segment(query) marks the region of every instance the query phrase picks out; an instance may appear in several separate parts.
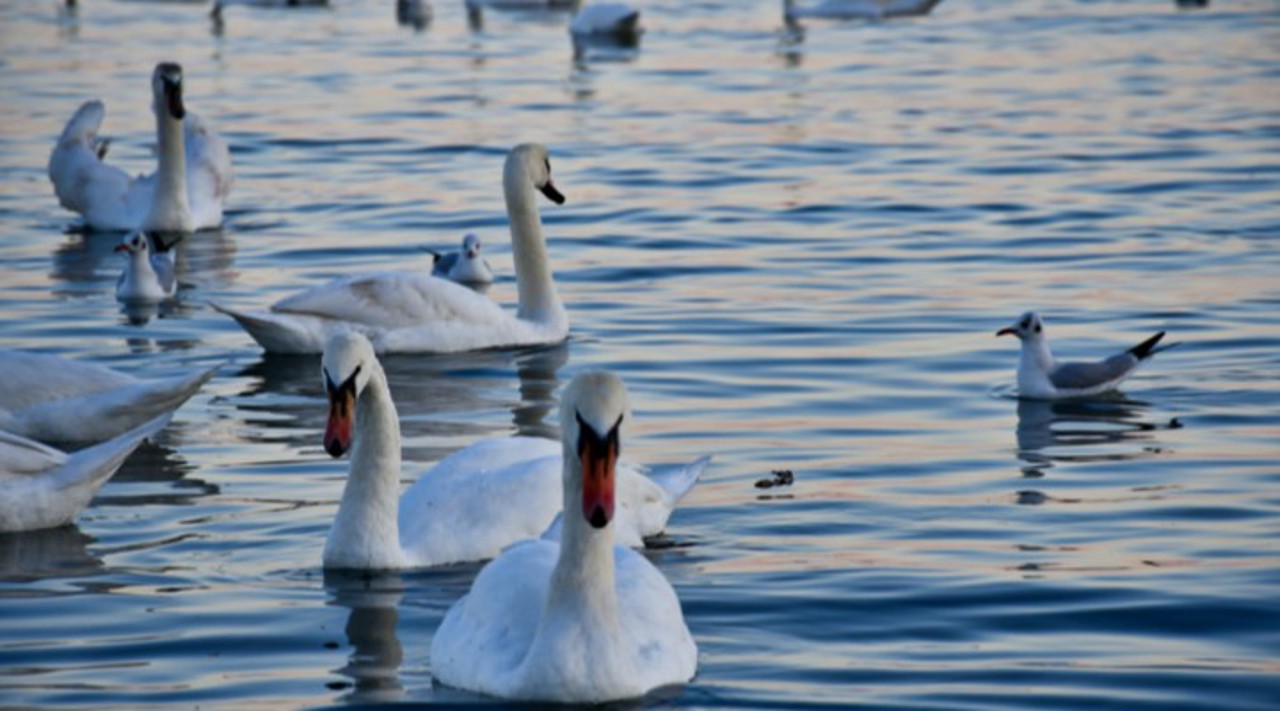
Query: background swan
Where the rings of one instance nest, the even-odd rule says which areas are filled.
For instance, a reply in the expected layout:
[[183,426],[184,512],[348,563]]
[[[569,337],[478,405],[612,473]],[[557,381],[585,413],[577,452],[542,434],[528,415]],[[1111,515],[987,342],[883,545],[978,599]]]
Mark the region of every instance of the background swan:
[[159,237],[140,232],[135,232],[125,236],[114,251],[128,254],[125,267],[117,282],[116,293],[117,299],[124,302],[156,302],[174,296],[177,290],[177,283],[173,247],[176,242],[167,244]]
[[[330,340],[322,359],[322,375],[331,406],[325,433],[325,450],[335,457],[351,450],[351,464],[346,487],[324,550],[325,568],[387,569],[431,566],[493,557],[513,542],[539,536],[560,510],[561,447],[552,441],[526,437],[486,439],[443,459],[400,496],[401,448],[398,416],[382,368],[368,340],[357,333],[343,333]],[[624,544],[641,546],[644,537],[660,533],[677,501],[693,486],[708,461],[704,458],[686,466],[671,467],[655,481],[643,475],[639,468],[623,464],[619,468],[617,529]]]
[[431,643],[432,674],[444,684],[510,699],[575,703],[598,703],[640,696],[657,687],[687,682],[697,670],[697,649],[683,619],[679,601],[668,581],[641,554],[614,544],[613,497],[621,427],[626,417],[626,392],[620,380],[608,373],[592,372],[575,377],[562,399],[564,532],[561,543],[539,539],[514,545],[482,570],[469,592],[450,609]]
[[812,6],[798,6],[794,0],[784,0],[784,14],[788,19],[803,18],[834,19],[862,19],[875,20],[899,17],[918,16],[927,14],[943,0],[823,0]]
[[621,42],[634,43],[643,31],[639,23],[640,11],[627,4],[619,2],[595,2],[579,7],[570,24],[570,33],[576,38],[611,38]]
[[195,115],[187,112],[184,105],[182,68],[175,63],[158,63],[152,77],[153,109],[156,116],[159,159],[158,170],[148,176],[130,177],[126,172],[103,162],[108,144],[97,136],[106,111],[102,101],[95,100],[84,103],[67,124],[52,153],[48,173],[62,207],[81,214],[88,228],[98,230],[138,230],[183,233],[220,226],[222,220],[223,204],[232,184],[230,153],[224,141]]
[[460,251],[441,253],[431,251],[434,260],[432,274],[459,283],[481,285],[491,284],[494,278],[491,267],[481,253],[482,244],[477,234],[469,233],[464,236]]
[[187,375],[149,380],[137,378],[97,364],[74,361],[54,355],[0,349],[0,422],[0,430],[47,442],[87,443],[107,440],[161,415],[166,419],[212,377],[216,368]]
[[0,431],[0,533],[51,528],[67,524],[88,505],[101,486],[113,475],[124,461],[143,441],[163,428],[168,420],[168,414],[155,418],[109,441],[69,454],[12,433]]
[[368,337],[378,352],[455,352],[491,348],[558,343],[568,336],[568,319],[554,285],[535,199],[535,189],[559,205],[565,199],[552,183],[549,155],[542,145],[526,144],[513,148],[505,162],[503,186],[509,220],[519,300],[514,316],[485,296],[445,279],[411,272],[380,272],[342,278],[288,297],[274,304],[269,312],[242,312],[215,305],[217,309],[233,317],[269,353],[321,353],[333,333],[356,329]]

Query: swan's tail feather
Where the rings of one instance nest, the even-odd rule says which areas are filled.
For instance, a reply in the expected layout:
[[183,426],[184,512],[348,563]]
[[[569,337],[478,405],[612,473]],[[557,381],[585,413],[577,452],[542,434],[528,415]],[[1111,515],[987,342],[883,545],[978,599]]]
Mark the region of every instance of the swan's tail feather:
[[711,456],[704,456],[686,465],[679,465],[656,467],[648,473],[649,478],[662,488],[665,501],[669,507],[673,508],[695,485],[711,460]]
[[111,477],[131,453],[147,439],[153,436],[165,427],[171,413],[164,413],[113,439],[72,453],[65,464],[53,474],[58,490],[80,490],[82,494],[87,490],[87,499],[92,497],[105,481]]
[[306,332],[294,324],[290,317],[267,312],[241,312],[210,302],[210,306],[217,311],[232,317],[266,352],[288,354],[312,354],[322,352],[314,347],[312,334]]
[[65,143],[69,141],[82,142],[88,146],[97,133],[105,116],[105,105],[99,100],[92,100],[82,104],[67,124],[60,139],[60,143]]

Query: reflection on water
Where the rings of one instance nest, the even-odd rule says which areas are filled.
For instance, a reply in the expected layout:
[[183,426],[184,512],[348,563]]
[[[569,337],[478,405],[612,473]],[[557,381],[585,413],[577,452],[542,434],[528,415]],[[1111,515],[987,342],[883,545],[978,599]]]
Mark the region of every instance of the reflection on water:
[[1042,477],[1057,462],[1089,462],[1133,459],[1150,456],[1156,451],[1150,445],[1156,425],[1146,420],[1149,407],[1147,403],[1117,396],[1113,398],[1075,401],[1042,401],[1019,399],[1017,407],[1018,420],[1016,431],[1018,458],[1025,463],[1022,469],[1024,476],[1031,478]]
[[347,665],[335,671],[353,680],[353,690],[341,697],[345,702],[358,704],[394,702],[404,698],[404,688],[397,676],[404,656],[397,632],[399,617],[398,608],[406,590],[406,582],[399,574],[391,573],[372,574],[325,570],[324,584],[330,606],[344,607],[351,610],[344,629],[351,651]]
[[[115,251],[124,234],[116,232],[86,232],[73,233],[75,237],[59,245],[53,256],[53,268],[50,276],[56,283],[53,293],[68,296],[91,296],[107,291],[112,293],[126,263],[126,255]],[[175,253],[175,265],[180,291],[176,299],[181,300],[181,290],[196,287],[203,289],[224,288],[235,280],[234,266],[236,247],[234,239],[220,229],[201,232],[177,242],[172,248]]]
[[103,561],[88,551],[87,546],[94,542],[93,538],[85,534],[75,524],[39,531],[0,534],[0,582],[31,582],[64,578],[76,578],[96,575],[103,571]]
[[[189,475],[197,470],[180,453],[162,440],[145,442],[129,457],[95,499],[93,506],[139,507],[149,505],[186,506],[195,505],[204,497],[218,494],[220,489],[217,484]],[[132,483],[152,483],[171,483],[168,487],[147,486],[143,487],[127,486]]]

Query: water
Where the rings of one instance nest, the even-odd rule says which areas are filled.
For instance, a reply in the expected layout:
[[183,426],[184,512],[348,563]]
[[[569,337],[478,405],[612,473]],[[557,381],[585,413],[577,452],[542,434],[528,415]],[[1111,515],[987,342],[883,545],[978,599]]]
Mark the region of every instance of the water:
[[[492,295],[513,301],[509,246],[498,183],[504,151],[521,140],[547,143],[566,206],[543,206],[557,278],[574,330],[563,348],[444,357],[397,357],[386,362],[406,436],[406,481],[481,435],[556,434],[555,390],[580,370],[607,366],[628,380],[636,412],[628,456],[655,463],[715,454],[714,466],[670,523],[670,546],[650,554],[678,591],[702,657],[695,682],[648,698],[650,705],[749,707],[1268,709],[1280,706],[1280,379],[1280,95],[1280,7],[1265,0],[1218,1],[1208,12],[1176,12],[1171,3],[948,0],[927,20],[876,25],[812,23],[802,36],[783,32],[777,2],[645,2],[648,32],[639,51],[572,61],[562,16],[487,15],[483,32],[469,31],[461,2],[439,2],[425,32],[397,26],[392,2],[336,0],[333,10],[230,10],[218,36],[200,4],[93,2],[60,20],[53,3],[0,2],[0,300],[0,345],[47,350],[159,377],[226,361],[220,375],[111,481],[74,528],[0,538],[0,704],[8,706],[318,706],[380,701],[474,703],[480,698],[432,685],[429,641],[446,608],[470,585],[476,566],[365,579],[324,575],[318,560],[347,469],[320,450],[324,395],[314,359],[268,359],[206,301],[253,307],[348,270],[428,264],[423,245],[454,246],[466,230],[480,233],[502,278]],[[141,326],[114,303],[114,238],[77,234],[43,175],[54,137],[81,100],[106,99],[113,160],[135,172],[150,166],[149,72],[165,58],[184,63],[189,106],[219,127],[232,146],[238,176],[225,229],[182,245],[183,298]],[[1060,356],[1104,354],[1164,328],[1185,344],[1154,359],[1115,401],[1050,405],[1010,400],[1016,345],[991,335],[1029,307],[1043,311]],[[795,472],[790,488],[756,489],[775,468]]]

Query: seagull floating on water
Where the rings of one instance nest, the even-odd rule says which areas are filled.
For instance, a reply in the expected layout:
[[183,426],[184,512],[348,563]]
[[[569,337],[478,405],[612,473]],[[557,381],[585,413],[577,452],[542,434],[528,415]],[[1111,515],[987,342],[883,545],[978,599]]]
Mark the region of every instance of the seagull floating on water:
[[182,67],[173,63],[161,63],[155,67],[152,79],[153,109],[156,117],[159,157],[158,170],[150,175],[135,177],[103,162],[109,143],[97,135],[106,112],[103,102],[95,100],[84,103],[67,124],[50,158],[48,173],[62,207],[81,214],[89,229],[111,231],[143,230],[187,234],[200,229],[215,228],[221,225],[224,201],[231,187],[232,175],[229,150],[223,140],[184,105]]
[[128,253],[128,258],[125,267],[117,282],[116,296],[119,301],[130,303],[144,303],[161,301],[175,295],[177,287],[173,247],[182,237],[167,244],[158,236],[135,231],[125,237],[114,251]]
[[1016,335],[1021,342],[1021,356],[1017,373],[1019,397],[1049,400],[1092,396],[1113,390],[1144,362],[1157,353],[1173,347],[1177,343],[1156,347],[1166,332],[1161,331],[1134,347],[1099,361],[1059,363],[1051,353],[1044,330],[1043,320],[1035,312],[1025,312],[1014,325],[998,330],[995,336]]
[[434,259],[432,274],[458,283],[470,285],[485,285],[493,283],[493,275],[490,265],[481,255],[482,244],[478,236],[473,233],[469,233],[463,237],[461,251],[442,253],[429,250]]

